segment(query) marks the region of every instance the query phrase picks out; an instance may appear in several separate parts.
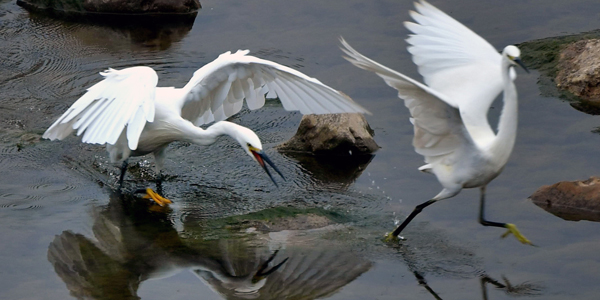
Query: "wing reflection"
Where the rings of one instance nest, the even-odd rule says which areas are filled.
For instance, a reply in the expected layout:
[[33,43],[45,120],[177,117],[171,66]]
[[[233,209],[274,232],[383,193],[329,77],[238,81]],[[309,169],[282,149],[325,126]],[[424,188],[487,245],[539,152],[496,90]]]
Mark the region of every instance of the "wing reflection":
[[[346,285],[371,268],[371,262],[359,259],[350,253],[333,250],[322,251],[304,248],[284,249],[278,255],[280,260],[274,261],[276,265],[286,259],[285,263],[281,264],[280,268],[264,279],[250,283],[246,280],[244,284],[232,283],[229,276],[223,281],[221,274],[217,274],[211,270],[198,270],[193,271],[225,299],[313,299],[320,298],[333,294],[342,287]],[[229,266],[228,275],[239,274],[239,278],[245,278],[254,271],[260,262],[260,256],[250,248],[245,248],[249,253],[239,256],[239,245],[236,241],[228,240],[222,240],[222,259]]]
[[250,233],[233,238],[204,238],[202,232],[178,232],[169,218],[169,211],[149,211],[147,203],[113,193],[108,205],[93,212],[92,238],[66,230],[55,238],[48,248],[48,259],[59,277],[64,281],[72,296],[81,299],[140,299],[137,294],[140,284],[146,280],[170,277],[185,270],[190,271],[224,299],[313,299],[332,294],[371,268],[371,263],[339,248],[311,245],[305,237],[310,236],[306,230],[273,232],[268,234]]

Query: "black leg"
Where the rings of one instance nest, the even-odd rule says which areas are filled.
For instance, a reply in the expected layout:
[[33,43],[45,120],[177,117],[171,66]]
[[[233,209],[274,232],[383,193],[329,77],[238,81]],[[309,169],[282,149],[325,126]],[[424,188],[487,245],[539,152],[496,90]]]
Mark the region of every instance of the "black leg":
[[484,226],[488,226],[506,228],[506,224],[505,223],[493,222],[485,220],[484,209],[485,198],[485,194],[486,186],[482,186],[480,189],[481,192],[480,197],[480,201],[479,222]]
[[121,172],[119,180],[119,191],[122,187],[125,175],[127,170],[128,161],[127,159],[123,161],[121,168]]
[[507,232],[502,235],[502,237],[506,237],[507,235],[512,234],[522,243],[526,244],[533,245],[528,239],[521,234],[514,224],[508,223],[493,222],[485,220],[484,212],[485,194],[486,186],[480,187],[481,194],[480,199],[480,203],[479,222],[484,226],[488,226],[506,228]]
[[426,207],[432,204],[438,200],[430,200],[428,201],[416,206],[415,208],[402,224],[395,229],[392,234],[393,237],[397,237],[407,225],[411,222],[414,217],[418,214]]
[[163,180],[165,177],[161,170],[160,172],[159,170],[159,174],[157,174],[156,183],[156,190],[158,194],[163,195],[163,185],[162,187]]

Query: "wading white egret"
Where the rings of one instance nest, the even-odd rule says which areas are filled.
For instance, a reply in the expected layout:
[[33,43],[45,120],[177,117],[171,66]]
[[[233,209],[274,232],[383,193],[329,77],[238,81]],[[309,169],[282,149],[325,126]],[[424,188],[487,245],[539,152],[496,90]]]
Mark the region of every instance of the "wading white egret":
[[[274,62],[247,55],[249,50],[240,50],[235,53],[227,52],[196,71],[191,79],[183,88],[157,87],[158,76],[152,68],[144,66],[133,67],[119,70],[110,69],[100,73],[105,78],[94,85],[48,128],[42,138],[63,140],[74,131],[82,137],[82,142],[94,144],[105,144],[112,163],[122,162],[120,186],[126,171],[127,159],[131,156],[154,155],[157,174],[163,168],[166,147],[173,141],[184,141],[201,145],[211,145],[219,136],[227,135],[237,141],[245,152],[264,169],[273,182],[277,184],[264,163],[269,164],[283,178],[281,173],[264,153],[260,139],[251,129],[223,120],[241,111],[245,99],[249,109],[258,109],[265,104],[265,95],[278,97],[286,110],[299,111],[303,114],[345,113],[350,112],[369,113],[345,95],[298,71]],[[215,121],[213,125],[204,129],[197,126]],[[160,204],[161,200],[153,197]]]
[[[426,164],[418,169],[427,173],[433,173],[444,189],[431,199],[417,206],[402,224],[387,236],[387,240],[396,238],[412,219],[426,207],[440,200],[455,196],[464,188],[480,188],[480,204],[479,221],[482,225],[508,228],[505,236],[512,232],[522,243],[531,244],[517,229],[514,224],[487,221],[484,217],[485,186],[500,174],[506,164],[514,146],[517,130],[517,92],[513,81],[517,74],[512,66],[520,65],[526,70],[520,59],[520,50],[515,46],[509,45],[499,54],[488,42],[460,23],[425,1],[415,4],[417,12],[410,13],[416,23],[406,22],[405,26],[413,33],[407,40],[410,45],[408,49],[411,54],[420,74],[424,77],[425,85],[363,56],[342,39],[343,51],[348,55],[347,59],[359,68],[374,72],[390,86],[396,90],[411,114],[410,120],[414,127],[413,145],[417,153],[424,155]],[[497,134],[493,131],[487,119],[487,113],[492,102],[502,91],[504,106],[499,120]]]

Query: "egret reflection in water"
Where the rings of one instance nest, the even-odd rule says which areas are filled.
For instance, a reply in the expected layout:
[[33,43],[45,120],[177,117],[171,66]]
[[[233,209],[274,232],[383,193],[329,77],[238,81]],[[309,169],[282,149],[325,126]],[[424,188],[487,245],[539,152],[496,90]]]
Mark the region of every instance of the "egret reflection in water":
[[170,209],[161,207],[159,211],[149,211],[147,202],[116,194],[111,195],[110,203],[106,207],[93,210],[93,238],[67,231],[56,236],[49,246],[48,259],[73,296],[77,298],[108,299],[139,299],[138,290],[142,282],[152,279],[166,278],[187,270],[207,284],[222,297],[228,299],[313,299],[332,294],[371,268],[371,263],[341,249],[292,245],[287,241],[298,236],[292,231],[264,234],[246,234],[240,237],[220,239],[208,238],[204,239],[199,232],[178,232],[169,218]]

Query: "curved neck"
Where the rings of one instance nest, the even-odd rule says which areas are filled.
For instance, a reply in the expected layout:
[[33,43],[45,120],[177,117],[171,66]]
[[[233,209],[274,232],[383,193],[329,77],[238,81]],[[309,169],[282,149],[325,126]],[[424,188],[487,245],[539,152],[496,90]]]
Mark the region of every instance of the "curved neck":
[[236,136],[237,128],[241,126],[230,122],[224,121],[217,122],[206,129],[203,129],[194,125],[190,122],[186,120],[185,125],[181,127],[182,133],[182,140],[201,145],[209,145],[214,143],[220,136],[224,135],[228,135],[237,140]]
[[491,150],[502,164],[503,165],[507,162],[515,143],[517,130],[518,106],[516,88],[513,81],[510,77],[511,62],[507,58],[503,57],[502,62],[502,73],[504,86],[503,97],[504,104],[498,124],[498,132],[494,141],[491,146]]

